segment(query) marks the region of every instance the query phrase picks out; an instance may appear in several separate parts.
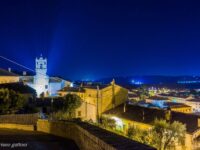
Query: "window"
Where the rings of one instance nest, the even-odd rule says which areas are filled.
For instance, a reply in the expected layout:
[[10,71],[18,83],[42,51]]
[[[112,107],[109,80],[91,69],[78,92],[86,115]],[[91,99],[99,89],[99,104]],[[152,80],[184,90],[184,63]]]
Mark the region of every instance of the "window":
[[48,89],[48,85],[45,85],[45,89]]
[[78,117],[82,116],[81,115],[81,111],[78,111]]

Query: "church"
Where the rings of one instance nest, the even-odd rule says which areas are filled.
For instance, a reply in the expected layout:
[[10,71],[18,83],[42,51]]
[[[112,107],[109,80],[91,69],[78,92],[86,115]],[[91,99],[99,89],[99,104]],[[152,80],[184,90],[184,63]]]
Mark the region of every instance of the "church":
[[23,72],[23,74],[24,75],[20,76],[20,80],[34,89],[35,89],[38,97],[43,96],[57,96],[57,92],[65,87],[67,87],[71,86],[71,82],[58,77],[49,77],[47,74],[47,58],[43,58],[42,54],[38,59],[36,56],[35,63],[35,70],[36,74],[34,76],[30,76],[25,73],[27,72]]

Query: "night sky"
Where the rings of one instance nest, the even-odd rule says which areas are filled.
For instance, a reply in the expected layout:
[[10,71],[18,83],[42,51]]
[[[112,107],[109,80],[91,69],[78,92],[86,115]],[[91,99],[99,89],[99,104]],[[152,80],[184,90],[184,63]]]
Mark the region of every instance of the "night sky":
[[[68,79],[95,79],[113,76],[146,75],[200,75],[200,3],[186,2],[173,0],[171,1],[132,0],[128,1],[124,0],[93,0],[89,1],[85,0],[80,1],[76,0],[16,0],[2,0],[0,3],[0,55],[14,60],[30,68],[34,69],[34,60],[36,56],[40,56],[41,53],[48,58],[48,73],[50,74],[62,76]],[[10,65],[13,69],[15,66],[0,60],[0,67],[6,68]]]

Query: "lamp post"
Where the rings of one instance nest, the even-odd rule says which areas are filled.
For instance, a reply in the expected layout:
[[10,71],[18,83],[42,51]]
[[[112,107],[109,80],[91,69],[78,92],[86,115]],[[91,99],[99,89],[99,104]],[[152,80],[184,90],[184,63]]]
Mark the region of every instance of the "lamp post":
[[51,120],[53,120],[53,115],[52,117],[53,109],[53,103],[54,101],[52,97],[51,102],[51,112],[50,110],[51,114]]
[[97,109],[97,113],[96,111],[97,115],[97,122],[99,125],[99,86],[97,84],[97,103],[96,105]]

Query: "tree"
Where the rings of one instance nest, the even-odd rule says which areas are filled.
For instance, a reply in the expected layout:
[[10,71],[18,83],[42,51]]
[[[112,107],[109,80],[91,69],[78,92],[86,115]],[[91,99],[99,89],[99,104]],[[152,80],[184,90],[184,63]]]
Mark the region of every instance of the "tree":
[[152,145],[151,142],[152,144],[152,139],[153,139],[150,129],[149,131],[143,130],[134,126],[130,126],[132,127],[129,127],[127,132],[127,136],[132,139],[145,144]]
[[106,117],[102,116],[101,118],[103,127],[105,128],[114,129],[116,126],[116,121],[113,119],[109,117]]
[[59,99],[59,101],[57,101],[55,100],[52,104],[53,109],[52,116],[55,119],[60,119],[58,120],[67,119],[72,119],[74,117],[75,111],[75,110],[81,106],[82,102],[81,98],[77,95],[73,94],[67,94],[66,96]]
[[173,147],[177,144],[183,146],[184,144],[185,137],[186,131],[186,129],[185,125],[177,121],[175,121],[172,123],[171,124],[165,120],[155,120],[153,130],[152,128],[152,132],[155,138],[154,137],[153,142],[156,148],[158,148],[158,150],[165,150],[171,148],[169,147]]
[[185,125],[177,121],[175,121],[172,123],[170,123],[165,120],[155,120],[153,126],[154,127],[150,130],[142,130],[133,126],[128,128],[127,135],[130,138],[139,142],[141,142],[145,144],[150,145],[157,148],[158,150],[162,150],[171,149],[177,145],[183,146],[184,145],[186,130]]
[[145,100],[149,95],[147,88],[144,86],[142,86],[138,88],[138,92],[140,100]]
[[70,113],[73,113],[75,110],[76,109],[81,106],[82,102],[80,97],[78,95],[72,94],[68,94],[64,97],[63,104],[63,111]]
[[9,113],[15,113],[21,109],[26,105],[28,101],[26,97],[23,95],[12,90],[6,89],[0,89],[0,113],[4,114]]

